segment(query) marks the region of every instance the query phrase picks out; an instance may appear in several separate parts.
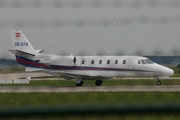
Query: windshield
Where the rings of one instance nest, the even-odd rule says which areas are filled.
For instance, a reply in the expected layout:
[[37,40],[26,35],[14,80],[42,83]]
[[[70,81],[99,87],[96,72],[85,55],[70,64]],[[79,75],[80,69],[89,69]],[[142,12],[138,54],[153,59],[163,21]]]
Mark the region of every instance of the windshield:
[[145,59],[145,61],[149,64],[153,64],[154,62],[153,61],[149,59]]

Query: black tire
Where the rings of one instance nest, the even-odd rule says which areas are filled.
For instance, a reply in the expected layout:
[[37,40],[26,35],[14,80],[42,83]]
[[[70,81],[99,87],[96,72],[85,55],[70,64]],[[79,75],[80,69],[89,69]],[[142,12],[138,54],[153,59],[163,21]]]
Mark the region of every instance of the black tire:
[[161,85],[161,81],[158,80],[156,83],[157,86],[160,86]]
[[76,83],[76,86],[82,86],[84,82],[82,80],[80,83]]
[[95,83],[96,86],[101,86],[103,82],[102,80],[96,80]]

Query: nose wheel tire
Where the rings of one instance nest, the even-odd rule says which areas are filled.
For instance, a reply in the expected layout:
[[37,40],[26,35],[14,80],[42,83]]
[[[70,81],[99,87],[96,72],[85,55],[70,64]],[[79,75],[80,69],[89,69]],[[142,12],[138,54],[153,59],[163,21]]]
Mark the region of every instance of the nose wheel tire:
[[156,84],[158,86],[162,85],[161,84],[161,81],[157,81]]

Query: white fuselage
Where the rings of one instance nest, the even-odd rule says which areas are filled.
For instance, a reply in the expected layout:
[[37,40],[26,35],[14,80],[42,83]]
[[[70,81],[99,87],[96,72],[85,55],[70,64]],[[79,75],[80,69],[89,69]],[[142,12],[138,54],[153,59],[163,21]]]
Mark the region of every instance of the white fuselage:
[[[19,61],[19,63],[24,65],[27,67],[33,67],[33,71],[35,67],[38,70],[42,70],[53,74],[56,75],[68,74],[71,78],[75,77],[73,75],[82,77],[84,79],[99,79],[106,78],[127,77],[133,77],[146,76],[150,76],[167,77],[173,75],[174,71],[164,66],[155,63],[151,61],[149,63],[145,61],[149,60],[149,59],[145,57],[133,56],[74,56],[62,56],[50,55],[42,54],[38,53],[40,54],[35,56],[37,57],[30,57],[29,59],[33,60],[31,62],[39,60],[36,63],[36,65],[30,64],[32,63],[27,64],[23,64],[23,61]],[[48,63],[49,65],[46,64]]]

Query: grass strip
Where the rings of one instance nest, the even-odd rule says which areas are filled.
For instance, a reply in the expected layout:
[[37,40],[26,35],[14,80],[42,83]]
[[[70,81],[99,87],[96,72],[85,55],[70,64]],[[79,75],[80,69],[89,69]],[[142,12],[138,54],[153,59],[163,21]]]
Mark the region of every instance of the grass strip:
[[73,93],[75,92],[70,92],[68,93],[0,93],[0,105],[8,105],[12,106],[27,105],[35,105],[33,106],[40,105],[74,105],[79,104],[84,105],[103,104],[109,105],[118,104],[138,104],[165,103],[180,103],[180,97],[180,92],[79,92]]

